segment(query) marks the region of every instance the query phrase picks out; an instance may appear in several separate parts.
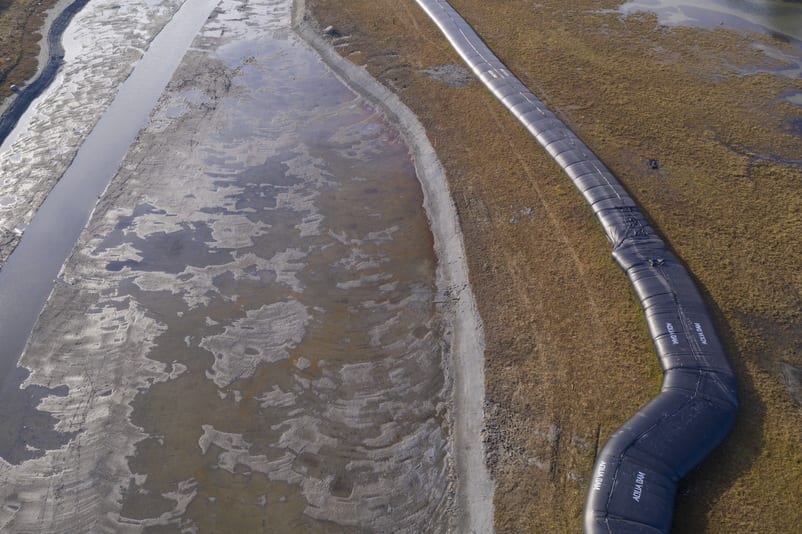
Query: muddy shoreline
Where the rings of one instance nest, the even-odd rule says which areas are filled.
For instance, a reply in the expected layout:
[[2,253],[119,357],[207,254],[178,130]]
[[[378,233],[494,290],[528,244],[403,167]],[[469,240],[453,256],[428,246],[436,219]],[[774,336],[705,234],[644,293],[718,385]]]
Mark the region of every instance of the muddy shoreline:
[[[0,55],[0,100],[12,95],[9,85],[14,84],[21,85],[33,77],[43,64],[45,49],[46,31],[54,15],[53,11],[58,11],[61,5],[65,4],[64,0],[49,0],[41,2],[36,0],[16,0],[6,3],[0,13],[0,47],[3,51]],[[0,104],[0,110],[5,108]]]
[[[0,183],[0,262],[4,262],[17,245],[22,234],[41,203],[75,156],[78,149],[115,95],[117,85],[125,79],[150,42],[181,3],[170,0],[160,5],[135,7],[101,3],[99,9],[85,9],[78,13],[61,38],[71,41],[62,70],[64,74],[54,81],[20,119],[18,126],[5,142],[0,157],[0,170],[4,178]],[[83,20],[104,17],[107,26],[90,37],[85,34]]]
[[309,19],[305,0],[295,0],[294,21],[295,29],[321,56],[328,65],[352,88],[370,100],[377,102],[402,130],[413,152],[417,175],[424,190],[424,206],[434,237],[434,247],[438,258],[437,285],[447,300],[445,317],[451,322],[446,332],[448,345],[453,347],[449,357],[450,368],[448,372],[454,380],[450,418],[453,435],[452,451],[456,472],[456,532],[493,532],[493,485],[485,464],[486,453],[483,446],[484,368],[484,339],[481,320],[469,282],[463,238],[454,204],[446,177],[425,130],[415,115],[393,94],[362,69],[340,57],[332,45],[331,38],[325,38],[318,22]]
[[[57,74],[61,65],[64,52],[61,42],[62,34],[75,14],[82,9],[88,0],[75,0],[65,7],[51,20],[45,20],[47,31],[46,44],[46,53],[40,53],[39,60],[40,65],[36,76],[22,87],[18,91],[10,105],[1,110],[0,117],[0,147],[16,125],[20,118],[26,111],[32,102],[50,85]],[[57,5],[56,10],[62,7]]]
[[[20,365],[32,370],[19,391],[37,396],[22,416],[19,454],[0,467],[7,506],[0,515],[0,525],[25,531],[82,531],[98,527],[129,531],[170,526],[231,525],[250,531],[268,528],[353,532],[358,529],[418,531],[423,523],[435,531],[468,528],[487,530],[492,518],[492,485],[475,476],[481,469],[482,350],[481,330],[467,278],[460,233],[449,192],[433,150],[412,115],[365,74],[341,65],[338,76],[356,77],[359,91],[336,86],[295,112],[286,103],[285,73],[297,66],[303,87],[336,82],[311,50],[301,47],[289,26],[289,2],[267,0],[257,5],[226,1],[210,17],[106,193],[58,279]],[[94,4],[78,28],[93,27],[107,6]],[[306,287],[322,288],[336,298],[316,303]],[[328,43],[309,33],[308,37],[337,64]],[[269,232],[300,240],[287,250]],[[361,230],[384,213],[390,226]],[[464,509],[464,525],[451,526],[455,507]],[[395,128],[396,116],[412,144],[405,145]],[[366,178],[389,171],[388,179],[373,186]],[[450,395],[454,382],[464,387],[455,403]],[[258,182],[281,171],[275,184]],[[348,198],[360,199],[347,210],[341,204]],[[435,272],[432,245],[441,254]],[[230,19],[228,15],[243,12],[249,17]],[[47,493],[54,483],[65,491]],[[263,89],[267,79],[279,89]],[[343,339],[325,337],[342,330]],[[386,262],[389,274],[375,271]],[[299,66],[288,59],[300,53]]]

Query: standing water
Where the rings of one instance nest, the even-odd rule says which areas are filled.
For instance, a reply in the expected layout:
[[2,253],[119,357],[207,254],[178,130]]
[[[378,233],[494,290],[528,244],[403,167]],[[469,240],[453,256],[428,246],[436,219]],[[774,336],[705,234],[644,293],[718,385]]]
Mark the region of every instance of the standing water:
[[[791,0],[706,0],[695,2],[689,2],[682,0],[629,0],[620,6],[619,11],[624,14],[630,14],[642,11],[651,11],[656,14],[660,23],[670,25],[684,25],[708,28],[725,28],[740,31],[755,32],[769,36],[780,46],[776,46],[771,42],[756,42],[752,45],[778,65],[771,68],[767,71],[793,79],[799,79],[802,75],[802,2]],[[796,91],[785,96],[789,102],[800,105]],[[757,69],[748,68],[743,72],[752,72]]]
[[32,372],[20,390],[41,398],[37,431],[18,438],[20,458],[0,469],[0,492],[6,503],[0,522],[9,529],[65,532],[161,530],[243,532],[445,531],[449,506],[448,426],[445,419],[450,382],[444,368],[443,327],[436,302],[434,249],[408,147],[378,111],[343,85],[290,30],[289,0],[223,1],[207,21],[169,85],[147,127],[136,140],[60,276],[20,363]]
[[706,0],[691,2],[680,0],[630,0],[622,5],[620,9],[623,13],[648,10],[655,12],[662,23],[695,25],[707,27],[725,26],[731,28],[745,28],[773,34],[778,37],[784,37],[802,41],[802,3],[791,0]]
[[[33,398],[37,400],[41,392],[21,394],[17,386],[28,372],[14,367],[53,286],[53,282],[87,222],[98,198],[110,182],[137,133],[146,123],[150,113],[190,44],[215,5],[215,0],[189,0],[156,38],[131,75],[121,87],[117,96],[84,142],[70,166],[53,189],[26,230],[26,235],[0,270],[0,383],[0,417],[4,422],[0,436],[0,457],[13,463],[34,454],[24,445],[26,430],[22,418]],[[59,442],[58,433],[46,431],[38,436],[39,441],[50,444]],[[41,423],[44,418],[33,412],[28,414]]]

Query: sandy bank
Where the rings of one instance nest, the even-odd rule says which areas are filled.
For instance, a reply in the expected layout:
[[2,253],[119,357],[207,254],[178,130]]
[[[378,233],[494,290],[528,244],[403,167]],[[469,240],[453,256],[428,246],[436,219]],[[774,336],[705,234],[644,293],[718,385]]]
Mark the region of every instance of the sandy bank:
[[486,468],[483,439],[484,421],[484,340],[482,326],[469,280],[464,243],[456,210],[443,169],[420,121],[398,96],[376,81],[367,71],[342,58],[332,46],[331,40],[323,37],[319,25],[309,19],[304,0],[295,0],[294,25],[299,35],[311,45],[342,80],[361,95],[381,106],[396,125],[400,128],[413,152],[416,170],[424,192],[424,206],[431,225],[438,262],[437,286],[446,298],[445,314],[451,321],[449,335],[452,352],[450,358],[454,383],[454,394],[451,414],[453,431],[453,448],[456,476],[458,532],[493,532],[493,483]]

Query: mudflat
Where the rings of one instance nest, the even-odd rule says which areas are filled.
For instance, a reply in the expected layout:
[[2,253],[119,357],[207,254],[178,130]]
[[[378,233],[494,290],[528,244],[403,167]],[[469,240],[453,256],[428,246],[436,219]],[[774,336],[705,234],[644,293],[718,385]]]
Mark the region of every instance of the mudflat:
[[[153,56],[171,73],[166,46],[184,58],[90,217],[89,223],[63,268],[20,361],[15,384],[5,377],[0,458],[0,530],[50,532],[185,530],[323,532],[447,530],[451,521],[450,362],[447,330],[459,330],[438,315],[466,302],[463,257],[435,256],[434,246],[455,250],[456,214],[440,204],[435,218],[449,223],[450,233],[428,223],[423,207],[448,196],[443,178],[419,182],[402,132],[370,101],[351,91],[291,29],[292,0],[169,3],[156,18],[136,3],[110,24],[106,13],[119,7],[112,1],[91,2],[74,25],[67,72],[112,81],[116,76],[97,71],[97,44],[126,38],[117,25],[127,19],[129,29],[144,23],[143,40],[158,33],[88,137],[61,180],[25,231],[18,252],[31,246],[28,241],[87,153],[102,162],[118,142],[92,149],[92,141],[108,122],[137,128],[137,120],[116,118],[115,109],[137,107],[122,98],[147,92],[130,84],[154,75]],[[30,154],[28,137],[21,135],[2,156],[4,178]],[[26,135],[58,121],[42,107],[34,109]],[[55,83],[44,102],[59,109],[65,85]],[[86,186],[85,175],[109,175],[113,168],[80,172],[77,185]],[[24,178],[9,206],[36,182]],[[432,147],[414,148],[436,164]],[[2,271],[19,261],[15,252]]]
[[[620,14],[618,2],[497,1],[455,0],[453,4],[511,69],[556,111],[619,177],[692,272],[707,299],[739,379],[740,413],[729,439],[681,484],[675,516],[675,532],[793,531],[802,520],[802,391],[802,270],[802,227],[800,107],[794,103],[802,85],[788,58],[799,57],[798,43],[778,35],[665,26],[651,13]],[[446,171],[465,237],[471,280],[486,333],[486,439],[489,466],[496,481],[495,526],[499,532],[579,532],[582,506],[594,455],[606,438],[660,388],[661,375],[637,300],[616,265],[590,209],[560,170],[492,96],[465,71],[458,58],[414,1],[316,0],[309,5],[321,28],[335,26],[337,50],[391,88],[420,117]]]

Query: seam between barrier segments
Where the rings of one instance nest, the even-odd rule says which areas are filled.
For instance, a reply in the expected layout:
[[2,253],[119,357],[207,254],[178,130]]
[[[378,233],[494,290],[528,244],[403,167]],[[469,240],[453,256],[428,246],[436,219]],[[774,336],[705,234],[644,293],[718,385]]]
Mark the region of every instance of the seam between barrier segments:
[[[653,424],[649,428],[638,434],[636,438],[617,456],[617,462],[616,467],[613,473],[611,489],[605,504],[605,511],[604,520],[609,532],[612,533],[610,529],[608,520],[611,516],[609,513],[609,507],[615,487],[618,483],[618,475],[621,465],[621,460],[625,457],[627,453],[636,443],[666,420],[675,416],[685,409],[689,405],[699,397],[707,398],[707,395],[700,395],[700,390],[703,377],[705,372],[702,368],[693,369],[696,373],[696,379],[695,390],[678,408],[669,414],[664,415]],[[667,282],[681,319],[685,325],[687,321],[683,307],[679,302],[677,295],[670,284],[670,278],[663,268],[659,267],[659,272]],[[698,344],[694,344],[696,348],[692,347],[692,353],[695,359],[703,361],[707,364],[706,358],[700,358],[701,354],[698,353]],[[663,391],[651,400],[653,400],[667,392]],[[720,383],[716,373],[709,373],[714,375],[718,383]]]
[[676,292],[674,291],[669,273],[665,270],[663,266],[658,266],[658,271],[665,280],[671,292],[676,308],[678,316],[685,330],[684,334],[695,360],[708,364],[707,360],[701,353],[701,348],[693,335],[690,328],[690,320],[685,312],[684,307],[680,301]]
[[[659,424],[668,419],[675,416],[699,396],[699,391],[702,379],[703,370],[699,369],[695,369],[697,376],[695,391],[679,408],[670,414],[662,416],[660,419],[647,429],[637,436],[635,440],[623,451],[619,457],[619,461],[613,475],[613,488],[617,484],[618,474],[621,463],[620,461],[629,449],[643,437],[656,428]],[[684,326],[686,331],[686,337],[689,341],[694,359],[707,363],[706,359],[699,353],[699,347],[693,338],[688,336],[690,331],[687,327],[689,322],[677,295],[670,283],[670,278],[663,268],[658,269],[663,278],[665,284],[668,288],[676,305],[677,311]],[[613,186],[609,179],[601,169],[599,169],[597,157],[588,155],[583,149],[584,154],[590,161],[596,171],[604,178],[606,185],[610,186],[616,194],[619,199],[624,199]],[[473,51],[483,60],[492,66],[492,70],[497,70],[487,59],[470,41],[462,28],[458,28],[460,33]],[[530,91],[524,92],[519,91],[517,94],[521,95],[529,104],[537,108],[536,104],[529,99],[530,94],[534,96]],[[612,494],[612,490],[605,507],[605,518],[609,517],[608,509]],[[564,124],[551,129],[557,129],[559,128],[571,131]],[[644,225],[639,225],[638,229],[644,228]],[[572,145],[577,146],[573,139],[572,140]],[[620,241],[623,242],[629,235]],[[664,243],[662,248],[667,249]],[[581,144],[579,148],[583,147],[584,143]],[[627,234],[631,230],[628,227]],[[537,102],[541,102],[536,97]],[[536,127],[534,129],[540,132]],[[626,196],[631,199],[629,195]],[[546,145],[540,144],[545,147]]]
[[[691,330],[686,328],[685,336],[689,341],[689,345],[692,345],[694,356],[696,360],[704,363],[706,367],[710,367],[708,359],[702,352],[701,348],[698,344],[698,340],[693,336]],[[714,382],[726,393],[728,398],[731,396],[728,391],[728,387],[723,382],[721,378],[721,371],[715,371],[709,373]],[[685,313],[684,308],[676,297],[676,293],[672,290],[682,321],[683,319],[684,326],[687,326]],[[664,272],[661,265],[660,269],[664,276],[670,283],[670,276]],[[722,345],[721,341],[719,339],[719,345]],[[721,346],[721,350],[723,351],[723,346]]]
[[[616,467],[613,473],[611,488],[605,506],[605,511],[604,520],[609,532],[612,534],[609,524],[609,508],[615,488],[618,483],[618,475],[620,471],[622,460],[633,446],[645,436],[651,432],[665,421],[677,415],[693,402],[699,396],[699,391],[701,386],[703,371],[697,368],[693,370],[696,372],[696,382],[694,391],[679,407],[669,414],[663,415],[648,428],[637,435],[622,451],[617,458]],[[674,290],[671,284],[671,279],[667,272],[662,266],[658,266],[657,271],[661,276],[664,286],[668,288],[676,306],[677,311],[684,326],[687,326],[687,319],[677,294]],[[692,345],[691,351],[695,360],[700,360],[698,352]],[[663,391],[651,400],[655,400],[667,392]],[[662,248],[667,250],[667,247],[663,244]],[[686,339],[688,331],[686,327]],[[706,359],[700,359],[706,363]],[[629,279],[628,271],[627,275]]]
[[[586,161],[592,164],[594,169],[604,180],[604,185],[609,186],[613,191],[619,200],[625,199],[610,181],[609,177],[603,172],[602,168],[606,168],[579,138],[570,138],[572,148],[579,148],[583,156],[587,157]],[[514,93],[512,95],[518,95],[524,98],[525,102],[532,106],[535,111],[543,115],[543,113],[540,107],[546,107],[544,103],[531,92],[526,86],[520,83],[527,90]],[[498,71],[499,69],[492,64],[488,59],[471,41],[460,24],[457,24],[457,29],[470,49],[483,61],[491,66],[491,70]],[[538,128],[530,123],[528,124],[515,117],[526,126],[533,126],[539,135],[547,131],[558,129],[573,133],[558,117],[554,118],[561,123],[556,127],[543,130]],[[461,21],[454,18],[443,6],[443,2],[436,2],[443,13],[453,22],[459,23]],[[505,67],[502,77],[511,77],[520,82],[520,80]],[[467,59],[457,49],[458,55],[462,56],[463,61]],[[538,142],[544,149],[549,145]],[[480,40],[482,38],[474,31],[472,31]],[[501,104],[510,109],[503,101]],[[626,197],[631,200],[631,196],[627,194]],[[491,51],[491,55],[496,59],[495,55]],[[495,94],[495,91],[491,87],[491,91]],[[571,180],[574,185],[576,180]],[[467,24],[464,20],[465,19],[460,19]]]
[[[693,393],[675,410],[669,414],[661,416],[652,426],[642,432],[618,455],[616,467],[613,473],[611,489],[605,504],[605,513],[604,518],[610,532],[612,534],[612,532],[609,528],[608,518],[610,517],[609,510],[609,506],[616,486],[618,482],[618,475],[621,465],[621,461],[630,449],[642,438],[653,430],[664,421],[676,415],[682,411],[693,401],[699,396],[699,391],[701,382],[702,372],[698,370],[697,375],[696,387]],[[665,390],[653,398],[654,400],[665,394]],[[636,414],[641,412],[639,410]]]
[[[703,352],[697,340],[688,326],[690,322],[685,312],[684,306],[680,303],[676,293],[671,289],[672,295],[677,306],[677,311],[685,329],[685,336],[691,347],[693,356],[696,361],[703,363],[706,368],[711,368],[710,364],[706,356]],[[728,389],[721,379],[720,374],[722,374],[720,370],[707,372],[713,380],[725,393]],[[671,288],[671,278],[661,265],[659,268],[660,272],[668,283],[669,288]],[[705,371],[700,366],[699,371]],[[720,339],[718,344],[722,345]],[[731,397],[728,393],[726,397]],[[720,349],[723,351],[723,347]]]
[[[611,183],[607,175],[603,170],[604,166],[599,167],[597,163],[601,163],[596,156],[588,158],[588,162],[592,164],[594,170],[588,173],[579,176],[575,179],[572,180],[576,188],[576,183],[579,178],[597,173],[604,179],[606,185],[613,189],[617,196],[619,200],[623,200],[623,198],[614,185],[622,185],[620,184],[615,184]],[[627,194],[626,196],[631,200],[631,196]]]

